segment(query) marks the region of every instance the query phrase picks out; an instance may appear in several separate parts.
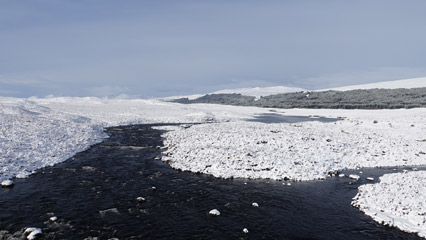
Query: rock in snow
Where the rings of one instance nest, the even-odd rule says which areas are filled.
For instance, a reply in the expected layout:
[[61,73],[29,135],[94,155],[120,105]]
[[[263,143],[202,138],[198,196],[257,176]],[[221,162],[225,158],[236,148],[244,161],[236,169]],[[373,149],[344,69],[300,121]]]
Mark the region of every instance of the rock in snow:
[[13,187],[14,183],[12,180],[5,180],[1,182],[1,186],[4,188],[9,188]]
[[212,209],[209,213],[210,215],[215,216],[219,216],[220,214],[219,210],[215,209]]
[[360,178],[360,176],[355,174],[351,174],[350,173],[349,178],[355,180],[359,180]]
[[139,202],[144,202],[145,200],[146,199],[142,197],[138,197],[135,199]]
[[24,232],[27,236],[27,238],[28,240],[32,240],[36,239],[42,234],[42,230],[40,228],[28,227],[30,228],[26,228]]

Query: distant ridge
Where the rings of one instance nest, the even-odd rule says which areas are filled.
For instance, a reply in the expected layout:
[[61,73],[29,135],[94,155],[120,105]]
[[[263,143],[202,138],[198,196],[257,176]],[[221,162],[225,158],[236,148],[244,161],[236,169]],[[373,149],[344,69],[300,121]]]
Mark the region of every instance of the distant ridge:
[[210,94],[232,94],[234,93],[243,95],[248,96],[253,96],[257,98],[264,96],[286,93],[297,92],[306,91],[306,89],[292,87],[280,86],[275,86],[271,87],[259,87],[247,88],[231,89],[227,89],[216,91]]
[[188,98],[188,100],[194,100],[201,97],[208,95],[223,94],[240,94],[246,96],[254,97],[257,99],[268,96],[280,94],[303,92],[317,92],[334,90],[335,91],[365,90],[374,89],[399,89],[426,88],[426,77],[422,77],[420,78],[416,78],[399,80],[387,81],[365,84],[344,86],[342,87],[331,88],[315,90],[304,89],[302,88],[281,86],[263,87],[244,88],[230,89],[226,89],[220,90],[206,94],[197,94],[185,96],[176,96],[160,98],[167,101],[171,101],[180,99],[184,98]]
[[334,88],[325,89],[317,90],[315,91],[325,91],[329,90],[342,91],[352,90],[365,89],[390,89],[407,88],[405,89],[414,88],[421,88],[426,87],[426,77],[422,77],[420,78],[416,78],[400,80],[388,81],[373,83],[358,85],[352,85]]

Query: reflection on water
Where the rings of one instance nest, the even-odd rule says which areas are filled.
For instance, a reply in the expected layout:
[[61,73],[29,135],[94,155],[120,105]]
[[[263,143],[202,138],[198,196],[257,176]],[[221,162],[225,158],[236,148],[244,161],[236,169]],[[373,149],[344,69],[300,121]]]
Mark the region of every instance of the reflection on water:
[[[15,188],[8,190],[4,189],[0,190],[0,230],[8,230],[10,235],[28,226],[41,227],[44,233],[43,239],[83,239],[88,237],[130,239],[421,239],[412,234],[404,233],[396,229],[378,225],[369,218],[350,206],[351,198],[356,195],[358,185],[366,183],[365,176],[378,176],[387,172],[393,172],[393,169],[365,169],[362,180],[354,182],[346,178],[332,178],[325,181],[293,182],[288,186],[287,182],[277,181],[234,179],[229,181],[205,175],[173,170],[167,164],[155,159],[160,153],[158,146],[162,146],[161,131],[153,130],[148,125],[136,125],[109,129],[110,138],[84,152],[61,164],[43,169],[27,179],[17,179]],[[208,212],[216,207],[222,214],[216,217],[209,216]],[[48,221],[49,217],[54,215],[58,217],[58,221],[54,223]],[[251,206],[254,201],[260,206],[256,209]],[[249,229],[248,235],[242,232],[243,227]],[[137,201],[136,197],[144,197],[146,201]],[[1,238],[9,235],[3,232]]]
[[247,119],[247,121],[257,122],[268,123],[294,123],[310,121],[331,122],[335,122],[340,120],[342,119],[336,118],[329,118],[318,116],[294,116],[284,115],[273,113],[266,113],[264,114],[260,114],[251,119]]

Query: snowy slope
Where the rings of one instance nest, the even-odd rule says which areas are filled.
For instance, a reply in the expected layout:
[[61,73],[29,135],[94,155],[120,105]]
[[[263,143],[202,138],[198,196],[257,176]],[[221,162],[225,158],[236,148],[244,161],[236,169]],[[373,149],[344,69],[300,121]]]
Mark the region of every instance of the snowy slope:
[[253,97],[259,98],[262,96],[266,96],[284,93],[296,92],[305,91],[305,90],[306,89],[281,86],[276,86],[272,87],[258,87],[250,88],[230,89],[226,89],[213,92],[212,94],[218,94],[223,93],[228,94],[237,93],[248,96],[255,96]]
[[103,128],[84,117],[53,111],[48,108],[39,105],[34,102],[26,100],[0,99],[0,181],[17,176],[22,178],[27,176],[35,170],[61,162],[77,153],[86,149],[90,146],[99,142],[106,136],[103,132]]
[[328,89],[318,90],[316,91],[334,90],[339,91],[343,91],[359,89],[372,89],[377,88],[388,89],[409,88],[421,88],[426,87],[426,77],[421,77],[423,78],[417,78],[401,80],[389,81],[366,84],[358,85],[353,85]]

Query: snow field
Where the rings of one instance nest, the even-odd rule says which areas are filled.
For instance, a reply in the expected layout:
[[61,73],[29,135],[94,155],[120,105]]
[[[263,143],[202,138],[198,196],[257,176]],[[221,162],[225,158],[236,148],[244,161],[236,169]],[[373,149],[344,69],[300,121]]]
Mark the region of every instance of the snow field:
[[379,223],[389,226],[396,227],[407,232],[417,233],[421,237],[426,238],[426,171],[419,171],[417,172],[410,172],[387,174],[379,178],[379,183],[360,186],[358,190],[358,194],[353,198],[352,205],[356,207]]
[[398,128],[385,123],[380,126],[372,122],[364,123],[360,121],[345,120],[334,123],[309,122],[294,124],[268,124],[252,122],[235,122],[195,125],[189,128],[181,128],[164,134],[165,145],[168,149],[164,153],[162,159],[177,169],[211,174],[217,177],[228,178],[234,177],[243,178],[256,178],[306,180],[323,179],[330,170],[353,169],[366,167],[418,165],[426,165],[426,154],[420,150],[426,149],[426,144],[421,137],[426,136],[425,128],[411,126],[415,119],[411,119],[407,122],[395,124]]

